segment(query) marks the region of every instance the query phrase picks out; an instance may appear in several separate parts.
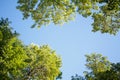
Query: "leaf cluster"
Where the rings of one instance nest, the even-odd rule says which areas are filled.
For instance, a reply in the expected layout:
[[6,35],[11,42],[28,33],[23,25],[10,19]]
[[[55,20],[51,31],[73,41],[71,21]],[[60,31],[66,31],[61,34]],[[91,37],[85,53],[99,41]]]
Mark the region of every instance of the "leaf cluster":
[[111,63],[108,59],[107,61],[107,57],[100,55],[102,54],[91,53],[93,54],[89,54],[85,55],[86,59],[86,62],[85,66],[87,67],[88,71],[84,71],[83,74],[84,72],[84,77],[80,76],[77,74],[75,75],[77,76],[73,76],[72,75],[71,80],[120,80],[120,63]]
[[23,44],[21,40],[18,39],[17,34],[17,33],[12,31],[12,28],[10,28],[8,19],[1,19],[0,22],[0,31],[2,36],[0,42],[0,80],[26,80],[30,79],[45,80],[53,80],[60,74],[60,70],[59,69],[61,66],[61,58],[57,55],[55,51],[51,49],[48,45],[38,46],[34,44],[30,45],[27,46]]
[[19,9],[23,14],[23,18],[28,19],[26,18],[31,17],[35,22],[32,27],[41,27],[43,25],[50,24],[48,23],[53,22],[55,24],[63,24],[64,22],[68,22],[68,21],[73,19],[77,13],[85,17],[91,16],[93,18],[94,22],[92,23],[93,29],[92,31],[94,32],[99,31],[103,33],[107,33],[114,34],[114,35],[119,31],[120,27],[120,1],[118,0],[85,0],[18,0],[18,4],[17,9]]

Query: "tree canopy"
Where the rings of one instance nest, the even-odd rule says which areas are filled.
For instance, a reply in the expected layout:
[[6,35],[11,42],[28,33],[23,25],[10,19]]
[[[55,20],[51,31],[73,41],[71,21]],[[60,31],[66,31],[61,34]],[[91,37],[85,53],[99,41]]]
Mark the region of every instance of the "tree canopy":
[[60,70],[59,69],[61,66],[61,61],[60,57],[57,56],[55,51],[51,50],[49,46],[45,45],[41,46],[40,47],[34,44],[33,44],[29,46],[28,45],[28,49],[27,54],[29,58],[24,61],[28,62],[28,66],[25,68],[24,73],[26,75],[26,79],[34,79],[41,80],[39,79],[46,80],[53,80],[60,74]]
[[26,51],[25,51],[23,46],[24,46],[20,40],[18,39],[16,34],[18,33],[13,33],[12,28],[8,25],[11,23],[7,20],[9,19],[5,19],[1,18],[0,23],[0,29],[2,36],[2,38],[0,42],[0,79],[4,80],[8,79],[9,80],[9,78],[8,74],[12,74],[12,75],[16,76],[17,79],[18,75],[20,76],[20,72],[21,68],[24,68],[26,64],[25,64],[24,60],[27,58]]
[[9,25],[9,20],[7,19],[1,19],[0,22],[0,31],[2,35],[0,43],[0,80],[26,80],[30,79],[45,80],[53,80],[57,78],[61,73],[59,68],[61,67],[61,60],[60,56],[57,55],[55,51],[51,49],[48,45],[39,46],[34,44],[28,45],[23,44],[21,40],[18,39],[17,34],[17,33],[12,31],[12,29]]
[[120,27],[120,1],[118,0],[85,0],[18,0],[18,4],[17,9],[19,9],[23,14],[23,19],[28,19],[26,18],[30,17],[36,22],[31,26],[34,27],[41,27],[43,25],[50,24],[48,23],[53,22],[55,24],[63,24],[64,22],[68,22],[70,20],[74,19],[76,14],[79,14],[85,17],[91,16],[93,18],[94,22],[92,24],[93,28],[92,32],[101,31],[102,33],[106,33],[115,34],[119,31]]
[[87,80],[96,80],[97,78],[98,75],[99,77],[98,73],[108,71],[106,70],[110,70],[111,66],[110,62],[111,61],[107,60],[108,59],[100,54],[93,53],[89,55],[85,55],[86,57],[86,65],[85,63],[86,67],[92,72],[84,71],[85,76]]
[[71,80],[120,80],[120,62],[116,63],[113,63],[106,59],[108,58],[100,54],[92,53],[93,54],[89,54],[85,55],[86,59],[86,64],[85,65],[88,69],[88,71],[84,71],[83,74],[84,72],[84,77],[80,76],[77,74],[75,75],[77,76],[73,76],[72,75]]
[[99,77],[98,75],[98,79],[111,80],[120,80],[120,62],[118,63],[111,63],[111,69],[104,72],[102,72],[98,73]]
[[[10,27],[10,22],[7,17],[6,19],[1,18],[0,23],[0,80],[49,80],[62,79],[62,73],[60,70],[61,64],[62,64],[60,56],[58,56],[56,52],[53,50],[47,45],[37,46],[39,45],[33,44],[29,45],[25,45],[18,37],[19,34]],[[35,23],[31,26],[32,28],[37,27],[41,27],[42,25],[46,25],[52,22],[52,23],[57,24],[63,24],[72,20],[76,17],[76,14],[79,14],[86,18],[88,17],[92,17],[93,21],[92,25],[93,27],[93,32],[99,31],[102,33],[116,34],[119,30],[120,28],[120,0],[18,0],[18,4],[16,8],[20,10],[21,11],[23,15],[23,19],[28,19],[30,16]],[[85,55],[86,59],[86,63],[85,65],[89,71],[84,71],[85,77],[80,76],[76,75],[71,77],[72,79],[73,80],[102,80],[100,79],[109,80],[120,80],[120,63],[112,63],[105,57],[100,54],[99,54],[94,53],[89,55]]]

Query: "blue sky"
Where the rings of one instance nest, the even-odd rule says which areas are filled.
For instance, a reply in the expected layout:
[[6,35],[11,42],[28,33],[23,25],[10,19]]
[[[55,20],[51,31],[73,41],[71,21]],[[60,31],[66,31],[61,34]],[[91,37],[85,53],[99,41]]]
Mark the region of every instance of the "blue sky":
[[63,73],[63,79],[61,80],[70,80],[72,75],[78,74],[83,75],[83,71],[86,70],[86,67],[84,66],[85,62],[85,56],[83,55],[87,54],[94,53],[94,52],[103,54],[103,55],[108,57],[108,59],[112,62],[120,62],[120,32],[115,36],[107,34],[101,34],[100,32],[96,32],[96,33],[91,32],[92,28],[91,23],[94,21],[90,18],[92,17],[86,18],[81,17],[83,16],[77,15],[74,21],[71,21],[61,26],[59,25],[55,25],[51,23],[51,24],[47,26],[43,26],[39,29],[36,28],[32,29],[30,27],[33,23],[32,19],[22,20],[22,13],[18,10],[16,9],[17,1],[18,0],[1,0],[0,3],[0,17],[7,18],[9,18],[10,21],[12,21],[11,27],[13,27],[17,32],[21,34],[19,38],[27,45],[31,43],[34,43],[40,45],[48,44],[53,50],[56,50],[56,53],[60,55],[62,59],[63,64],[61,69]]

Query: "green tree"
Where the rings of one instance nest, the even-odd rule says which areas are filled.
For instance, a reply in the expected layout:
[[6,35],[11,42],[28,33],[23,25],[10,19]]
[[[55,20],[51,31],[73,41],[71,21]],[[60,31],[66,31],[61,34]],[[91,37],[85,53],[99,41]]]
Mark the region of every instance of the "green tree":
[[104,80],[120,80],[120,63],[112,63],[111,65],[111,69],[104,72],[101,72],[97,74],[99,75],[98,78],[99,80],[103,79]]
[[68,21],[73,19],[77,13],[78,13],[84,17],[92,16],[92,17],[94,21],[92,25],[93,25],[93,32],[100,31],[103,33],[106,33],[115,34],[119,31],[120,27],[120,1],[118,0],[85,0],[25,0],[18,0],[18,4],[17,9],[19,9],[23,14],[23,18],[26,19],[29,17],[31,17],[35,22],[32,27],[38,26],[39,28],[41,25],[45,25],[51,22],[53,22],[55,24],[61,24]]
[[94,29],[92,30],[95,31],[99,31],[99,30],[103,33],[105,33],[116,34],[116,33],[120,28],[120,11],[119,13],[120,7],[120,1],[118,0],[113,0],[115,1],[111,0],[99,0],[99,2],[101,5],[99,8],[98,12],[93,13],[92,18],[93,16],[94,21],[93,25],[92,23]]
[[57,56],[55,51],[51,50],[49,46],[45,45],[39,47],[39,46],[33,44],[29,46],[28,47],[27,55],[30,57],[27,59],[26,58],[26,62],[28,62],[28,66],[23,70],[23,74],[25,75],[25,79],[30,79],[45,80],[55,80],[58,75],[60,74],[60,70],[59,69],[61,66],[61,58],[58,56]]
[[19,34],[15,32],[13,33],[11,26],[10,28],[10,23],[11,23],[8,19],[8,18],[5,19],[1,18],[0,23],[0,55],[2,55],[2,50],[3,46],[5,46],[9,41],[11,39],[14,37],[17,37],[18,35]]
[[86,62],[88,63],[85,64],[86,66],[90,71],[91,72],[86,71],[84,72],[85,74],[86,79],[89,80],[99,80],[98,77],[99,76],[98,73],[107,71],[108,70],[109,71],[111,67],[111,63],[107,60],[108,59],[100,54],[93,53],[89,55],[85,55],[86,59]]
[[100,54],[97,54],[93,53],[89,55],[85,55],[87,59],[85,60],[87,61],[86,65],[89,70],[90,71],[84,71],[85,75],[85,78],[81,76],[76,75],[71,77],[71,80],[120,80],[120,62],[118,63],[112,63],[108,61],[106,57],[105,57]]
[[0,55],[0,65],[1,63],[0,68],[0,76],[1,80],[5,80],[8,79],[9,80],[9,78],[13,79],[17,79],[22,76],[21,71],[21,70],[27,66],[27,64],[23,61],[27,58],[26,51],[23,49],[25,49],[22,43],[21,42],[21,41],[16,38],[12,38],[7,44],[7,45],[4,46],[2,50],[3,53],[1,57]]
[[23,12],[24,19],[27,19],[30,15],[35,22],[35,24],[31,27],[35,27],[37,25],[39,28],[41,25],[48,24],[50,22],[52,22],[56,24],[61,24],[68,21],[69,19],[70,21],[73,17],[75,12],[75,6],[71,5],[69,0],[28,0],[26,1],[22,0],[18,0],[18,4],[20,5],[17,6],[17,10],[18,9]]
[[[22,43],[17,37],[17,33],[13,33],[12,30],[9,25],[10,21],[9,23],[8,19],[5,19],[1,18],[0,23],[0,29],[2,36],[0,43],[0,80],[9,80],[9,77],[16,77],[16,78],[21,76],[20,71],[21,69],[25,67],[26,63],[25,65],[24,59],[25,60],[27,56],[25,53],[26,53],[24,49],[24,45]],[[12,76],[13,75],[15,76]]]
[[14,34],[11,28],[10,28],[8,19],[1,19],[0,22],[0,29],[2,36],[0,43],[0,80],[23,80],[34,79],[41,80],[39,79],[46,80],[55,80],[58,75],[59,77],[60,72],[61,62],[61,58],[57,55],[55,51],[51,50],[49,46],[45,45],[38,47],[40,46],[35,45],[31,45],[27,46],[22,43],[21,40],[18,39],[17,34],[15,31]]
[[[13,33],[12,29],[9,24],[10,24],[10,22],[7,18],[5,19],[1,18],[0,23],[0,31],[2,36],[0,42],[0,80],[9,80],[9,77],[14,78],[12,77],[16,78],[20,76],[21,74],[20,75],[20,70],[26,66],[24,65],[26,65],[24,61],[27,56],[25,50],[24,51],[24,46],[21,41],[17,38],[17,34],[19,34],[15,32]],[[12,76],[13,75],[15,76]]]

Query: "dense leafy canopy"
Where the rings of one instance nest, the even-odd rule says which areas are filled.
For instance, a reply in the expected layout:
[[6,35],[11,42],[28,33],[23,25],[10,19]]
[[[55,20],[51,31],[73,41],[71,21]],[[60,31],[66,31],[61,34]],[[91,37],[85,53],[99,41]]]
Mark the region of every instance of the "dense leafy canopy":
[[56,77],[60,74],[60,70],[59,69],[61,66],[61,58],[58,56],[57,55],[55,51],[51,50],[49,46],[45,45],[41,46],[33,45],[29,45],[27,46],[22,43],[21,40],[18,39],[17,34],[15,31],[14,34],[11,28],[10,28],[8,19],[1,19],[0,22],[0,31],[2,35],[0,42],[0,80],[26,80],[30,79],[45,80],[52,80],[56,79]]
[[20,77],[16,75],[20,75],[20,69],[23,68],[24,68],[25,64],[23,61],[26,59],[27,55],[24,53],[26,53],[24,49],[23,45],[19,39],[17,39],[17,33],[13,33],[12,30],[13,29],[9,27],[9,23],[11,23],[7,20],[9,19],[5,19],[1,18],[0,23],[0,29],[2,36],[2,38],[0,42],[0,79],[3,80],[7,80],[5,79],[9,80],[9,76],[7,76],[7,74],[11,74],[17,77]]
[[88,80],[93,79],[91,80],[96,80],[98,75],[98,73],[108,71],[106,70],[110,70],[111,65],[109,61],[108,61],[106,57],[105,57],[100,54],[92,53],[94,54],[86,55],[85,54],[86,58],[86,63],[87,61],[86,66],[90,71],[91,69],[91,72],[85,71],[84,74],[85,72],[85,76],[87,79]]
[[88,55],[84,55],[86,56],[86,66],[89,70],[90,71],[86,71],[82,72],[86,75],[84,77],[80,76],[79,77],[76,73],[76,75],[71,77],[71,80],[120,80],[120,63],[111,63],[111,62],[107,60],[108,59],[100,54],[93,53]]
[[36,24],[38,27],[39,27],[44,24],[49,24],[47,23],[52,22],[56,24],[61,24],[68,21],[69,20],[71,20],[74,15],[75,10],[75,6],[71,5],[69,0],[25,0],[27,1],[23,0],[18,0],[18,2],[20,5],[16,7],[22,11],[25,19],[29,17],[30,15],[34,21],[35,19],[35,24],[33,26],[34,28]]
[[28,49],[27,54],[29,57],[27,60],[26,58],[26,62],[28,62],[28,65],[24,71],[25,76],[26,74],[26,79],[30,79],[45,80],[54,80],[56,77],[57,76],[60,74],[60,70],[59,69],[61,66],[61,61],[60,57],[57,56],[55,52],[56,51],[51,50],[49,46],[45,45],[44,45],[40,47],[36,45],[33,44],[29,46]]
[[[7,43],[11,38],[16,37],[18,35],[18,33],[12,33],[12,28],[8,27],[9,26],[10,21],[9,22],[7,18],[6,19],[3,19],[2,17],[0,21],[0,48],[2,48],[3,45],[6,45]],[[0,49],[1,50],[1,49]],[[1,51],[0,52],[1,52]]]
[[93,25],[93,32],[100,31],[103,33],[105,33],[116,34],[117,32],[120,28],[120,1],[118,0],[18,0],[18,4],[17,9],[18,9],[23,13],[24,19],[28,19],[26,18],[31,17],[35,22],[32,27],[38,26],[39,28],[42,25],[47,24],[51,22],[53,22],[55,24],[63,24],[64,22],[68,22],[68,21],[73,19],[77,13],[83,16],[84,17],[92,16],[92,17],[94,21],[92,25]]
[[104,72],[100,72],[98,75],[99,75],[98,78],[100,80],[100,79],[107,80],[120,80],[120,63],[114,63],[110,64],[112,65],[110,70],[108,70]]
[[[26,53],[25,55],[26,51],[25,52],[24,48],[22,44],[18,39],[14,38],[12,38],[7,44],[7,45],[3,47],[2,51],[3,52],[1,57],[0,55],[0,57],[1,61],[0,59],[1,66],[0,71],[1,74],[4,74],[4,76],[0,75],[3,77],[0,77],[1,78],[6,79],[4,78],[10,77],[9,74],[14,76],[12,77],[15,79],[16,79],[22,75],[21,72],[22,69],[27,65],[24,61],[27,57]],[[8,77],[7,75],[8,73]]]
[[[1,18],[0,23],[0,80],[34,80],[32,79],[41,80],[49,80],[62,79],[62,71],[61,73],[59,69],[61,66],[61,57],[57,56],[55,51],[51,50],[51,48],[47,45],[40,46],[33,44],[27,46],[23,44],[21,40],[18,39],[18,33],[15,32],[17,31],[12,31],[12,29],[9,24],[11,23],[6,19]],[[93,28],[92,32],[101,31],[102,33],[106,33],[115,34],[119,31],[120,27],[120,0],[18,0],[18,4],[17,9],[19,9],[23,14],[23,19],[28,19],[26,18],[31,17],[35,22],[32,26],[32,28],[37,27],[35,26],[40,27],[43,25],[47,25],[51,22],[55,24],[62,24],[69,21],[74,19],[77,13],[78,14],[79,14],[83,16],[83,17],[87,17],[91,16],[92,17],[94,21],[92,24]],[[72,79],[73,80],[102,80],[100,79],[107,80],[120,80],[120,63],[112,63],[108,61],[106,57],[105,57],[100,54],[92,54],[88,55],[85,55],[87,59],[86,60],[86,67],[91,71],[84,71],[85,77],[85,78],[81,76],[76,75],[71,77]]]

